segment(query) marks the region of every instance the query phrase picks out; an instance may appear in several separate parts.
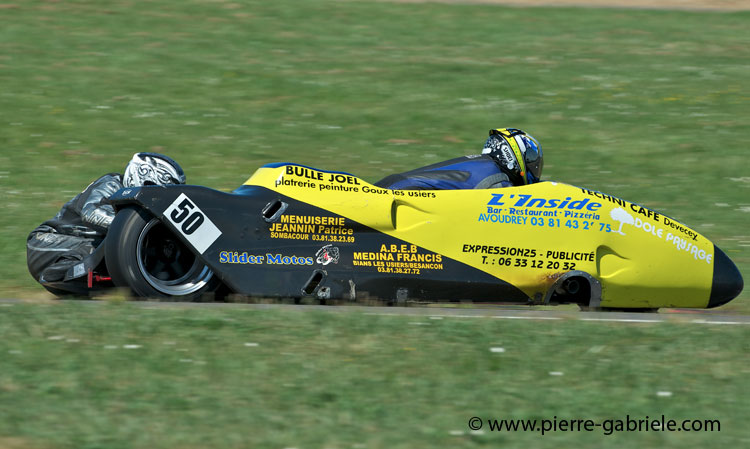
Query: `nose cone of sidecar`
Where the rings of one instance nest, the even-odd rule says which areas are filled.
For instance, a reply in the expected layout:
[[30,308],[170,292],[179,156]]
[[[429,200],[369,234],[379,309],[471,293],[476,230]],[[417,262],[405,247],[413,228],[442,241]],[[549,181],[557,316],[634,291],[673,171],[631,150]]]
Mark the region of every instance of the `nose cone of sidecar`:
[[740,294],[744,285],[743,279],[737,267],[722,250],[714,245],[714,266],[712,286],[709,302],[707,308],[714,308],[726,304]]

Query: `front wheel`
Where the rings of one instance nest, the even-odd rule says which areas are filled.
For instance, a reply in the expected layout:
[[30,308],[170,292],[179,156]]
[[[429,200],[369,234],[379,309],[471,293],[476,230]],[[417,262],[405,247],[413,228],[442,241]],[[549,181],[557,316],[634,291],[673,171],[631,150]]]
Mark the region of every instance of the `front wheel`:
[[215,290],[219,283],[211,270],[181,241],[159,220],[140,208],[128,207],[118,212],[111,226],[106,239],[105,258],[108,270],[115,285],[129,287],[136,297],[166,298],[190,301],[198,298],[205,293]]

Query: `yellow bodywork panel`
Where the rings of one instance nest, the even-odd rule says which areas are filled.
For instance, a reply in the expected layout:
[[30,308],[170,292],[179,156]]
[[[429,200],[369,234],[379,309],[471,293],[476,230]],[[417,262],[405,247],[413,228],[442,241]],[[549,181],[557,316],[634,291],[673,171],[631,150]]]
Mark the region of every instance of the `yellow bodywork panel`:
[[512,284],[532,298],[541,299],[560,275],[572,271],[582,271],[598,279],[602,287],[602,307],[706,307],[712,284],[714,246],[709,240],[681,223],[644,207],[605,194],[555,182],[544,182],[526,186],[479,190],[392,190],[377,187],[349,174],[324,171],[290,164],[262,167],[244,184],[260,186],[339,215],[396,238],[461,262]]

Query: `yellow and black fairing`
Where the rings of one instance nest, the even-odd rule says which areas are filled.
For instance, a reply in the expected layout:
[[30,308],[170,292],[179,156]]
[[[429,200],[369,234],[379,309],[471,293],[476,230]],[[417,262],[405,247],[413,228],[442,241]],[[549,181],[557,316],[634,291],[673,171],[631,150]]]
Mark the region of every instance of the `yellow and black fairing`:
[[711,307],[725,303],[739,294],[743,281],[733,263],[705,237],[678,222],[643,207],[601,193],[553,182],[501,189],[441,191],[396,191],[376,187],[350,174],[318,170],[294,164],[272,164],[260,168],[244,185],[231,194],[194,186],[146,187],[121,191],[112,201],[119,208],[135,203],[166,223],[233,292],[254,296],[281,297],[316,296],[320,298],[445,301],[456,300],[531,303],[555,302],[571,277],[588,284],[584,304],[616,308]]
[[[486,190],[425,191],[397,191],[379,188],[349,174],[323,171],[292,164],[274,164],[260,168],[244,185],[264,188],[340,217],[374,232],[377,239],[347,244],[337,242],[341,254],[351,258],[353,275],[368,273],[369,284],[379,284],[384,293],[392,295],[402,287],[411,292],[438,280],[454,288],[440,298],[472,298],[474,282],[487,289],[486,273],[495,283],[478,300],[546,302],[555,296],[551,293],[570,272],[594,282],[592,304],[604,307],[642,308],[671,307],[711,307],[725,303],[738,295],[742,288],[742,279],[733,263],[704,236],[675,220],[641,206],[604,194],[560,183],[546,182],[520,187]],[[439,255],[444,262],[441,269],[420,269],[421,258],[409,257],[412,249],[418,254]],[[296,236],[283,236],[273,241],[293,243]]]

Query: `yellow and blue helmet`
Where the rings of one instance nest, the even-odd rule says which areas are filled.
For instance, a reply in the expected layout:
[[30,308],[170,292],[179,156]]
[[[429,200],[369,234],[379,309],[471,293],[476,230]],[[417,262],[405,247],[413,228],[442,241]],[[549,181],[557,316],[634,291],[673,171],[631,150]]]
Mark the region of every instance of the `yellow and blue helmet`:
[[485,143],[482,153],[487,154],[494,158],[515,185],[522,185],[535,183],[540,181],[543,165],[543,155],[541,146],[533,137],[521,130],[513,128],[498,128],[489,131],[489,137]]

